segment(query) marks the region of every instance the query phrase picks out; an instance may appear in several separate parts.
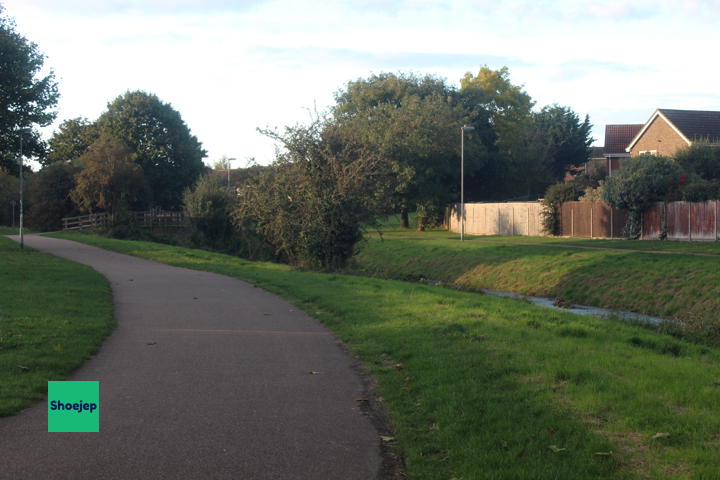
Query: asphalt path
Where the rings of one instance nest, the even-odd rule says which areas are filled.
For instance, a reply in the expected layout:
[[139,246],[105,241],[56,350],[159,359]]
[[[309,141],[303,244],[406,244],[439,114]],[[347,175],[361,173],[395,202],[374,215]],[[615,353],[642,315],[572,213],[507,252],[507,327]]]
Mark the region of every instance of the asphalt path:
[[221,275],[173,267],[69,241],[28,234],[24,239],[27,246],[94,267],[111,282],[117,326],[93,357],[79,368],[69,380],[100,381],[100,433],[47,433],[47,402],[40,402],[12,417],[0,418],[0,479],[375,479],[381,472],[380,439],[368,416],[363,413],[358,399],[366,395],[356,364],[333,335],[316,320],[276,296],[241,281]]

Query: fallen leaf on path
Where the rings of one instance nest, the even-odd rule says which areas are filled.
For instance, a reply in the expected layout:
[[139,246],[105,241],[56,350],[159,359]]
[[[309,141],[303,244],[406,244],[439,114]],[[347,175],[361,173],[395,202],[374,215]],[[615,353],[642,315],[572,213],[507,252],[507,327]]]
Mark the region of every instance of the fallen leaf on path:
[[391,442],[395,440],[395,437],[387,436],[381,436],[379,437],[382,441],[387,442]]
[[308,372],[308,373],[312,375],[316,375],[320,374],[320,372],[312,370]]
[[555,445],[551,445],[547,447],[552,451],[556,453],[557,453],[568,450],[565,448],[561,448]]

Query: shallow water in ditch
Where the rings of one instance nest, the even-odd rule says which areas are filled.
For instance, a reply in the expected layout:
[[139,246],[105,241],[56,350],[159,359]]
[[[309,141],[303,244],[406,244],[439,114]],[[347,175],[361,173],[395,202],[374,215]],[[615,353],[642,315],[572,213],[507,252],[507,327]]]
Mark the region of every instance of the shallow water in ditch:
[[547,297],[539,297],[522,295],[508,292],[503,292],[487,289],[481,289],[482,293],[498,297],[517,299],[526,301],[539,306],[565,311],[581,315],[592,315],[607,318],[612,317],[624,320],[645,322],[653,324],[670,323],[677,323],[676,321],[637,313],[573,304],[568,307],[561,307],[555,304],[555,300]]

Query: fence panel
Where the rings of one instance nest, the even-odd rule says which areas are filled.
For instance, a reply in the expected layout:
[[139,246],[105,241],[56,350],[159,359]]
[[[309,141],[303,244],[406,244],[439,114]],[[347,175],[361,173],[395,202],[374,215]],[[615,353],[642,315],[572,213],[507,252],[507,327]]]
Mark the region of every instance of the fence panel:
[[688,202],[680,201],[682,202],[671,202],[667,204],[667,238],[673,240],[690,240],[690,210]]
[[690,204],[690,237],[694,240],[715,240],[717,236],[716,233],[716,201],[701,202]]
[[[471,203],[465,204],[465,233],[471,235],[531,235],[536,236],[543,235],[542,228],[542,205],[538,202],[519,202],[517,203]],[[449,218],[445,221],[450,231],[455,232],[460,232],[460,204],[454,204],[447,209]]]
[[662,221],[664,205],[663,203],[655,203],[643,213],[642,220],[642,234],[641,238],[650,240],[653,239],[659,239],[662,231]]
[[572,201],[563,203],[560,207],[560,235],[564,236],[584,238],[618,238],[622,236],[622,231],[628,214],[624,211],[615,209],[603,202],[586,202]]

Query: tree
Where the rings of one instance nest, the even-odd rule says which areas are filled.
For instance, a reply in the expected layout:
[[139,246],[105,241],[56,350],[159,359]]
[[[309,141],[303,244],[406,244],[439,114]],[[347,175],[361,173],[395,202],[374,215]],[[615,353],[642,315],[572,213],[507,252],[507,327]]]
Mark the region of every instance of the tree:
[[70,194],[71,198],[82,211],[93,212],[100,210],[107,211],[112,219],[127,209],[131,202],[141,200],[143,196],[147,194],[147,189],[141,168],[132,161],[133,151],[126,145],[116,139],[108,137],[100,137],[77,162],[81,169],[75,176],[75,186]]
[[47,166],[30,177],[28,183],[28,225],[42,231],[59,230],[62,226],[62,218],[79,214],[78,208],[69,196],[75,185],[75,177],[80,169],[74,163],[58,162]]
[[484,65],[475,76],[468,72],[461,81],[459,96],[459,102],[468,113],[470,124],[476,127],[479,138],[488,153],[488,157],[482,169],[476,170],[477,174],[470,173],[467,184],[469,188],[466,195],[476,199],[500,199],[524,194],[528,175],[524,168],[532,158],[528,156],[528,151],[526,147],[528,130],[532,120],[531,113],[534,103],[531,97],[520,86],[512,84],[507,66],[495,71]]
[[66,120],[61,123],[58,130],[54,132],[48,143],[48,152],[46,158],[41,161],[44,165],[48,165],[59,162],[70,162],[76,160],[85,153],[90,146],[99,138],[99,134],[96,125],[85,118],[80,117]]
[[[384,73],[348,83],[346,89],[337,93],[333,114],[334,120],[345,137],[366,146],[387,163],[393,174],[381,189],[386,194],[388,209],[396,211],[400,209],[403,227],[407,227],[407,213],[410,208],[419,208],[420,213],[440,207],[455,197],[459,180],[459,131],[466,119],[465,111],[457,105],[454,91],[441,80],[431,76],[420,77],[413,75]],[[472,170],[483,155],[468,155],[468,169]],[[477,150],[477,142],[473,142],[471,136],[466,147],[471,151]],[[420,215],[420,228],[425,218]]]
[[116,138],[127,145],[132,152],[132,159],[141,166],[152,193],[151,203],[166,209],[176,209],[182,205],[182,196],[185,189],[192,186],[200,175],[207,170],[202,160],[206,155],[199,142],[182,119],[179,113],[169,103],[164,103],[155,95],[136,90],[120,96],[108,105],[108,110],[100,116],[97,123],[100,134]]
[[37,46],[15,31],[14,21],[3,15],[4,8],[0,5],[0,113],[0,165],[13,175],[17,175],[19,171],[17,156],[20,140],[19,129],[31,129],[30,133],[23,134],[23,150],[25,155],[43,157],[45,149],[39,133],[33,128],[48,126],[54,119],[57,113],[51,110],[57,103],[59,95],[53,72],[41,74],[44,64],[44,57],[39,51]]
[[533,129],[537,139],[537,145],[542,163],[545,165],[553,180],[561,180],[570,167],[583,165],[590,159],[590,146],[593,140],[590,134],[592,126],[587,115],[581,123],[578,115],[568,107],[556,105],[545,106],[540,112],[533,114]]

